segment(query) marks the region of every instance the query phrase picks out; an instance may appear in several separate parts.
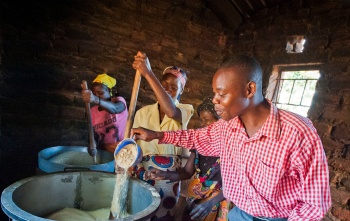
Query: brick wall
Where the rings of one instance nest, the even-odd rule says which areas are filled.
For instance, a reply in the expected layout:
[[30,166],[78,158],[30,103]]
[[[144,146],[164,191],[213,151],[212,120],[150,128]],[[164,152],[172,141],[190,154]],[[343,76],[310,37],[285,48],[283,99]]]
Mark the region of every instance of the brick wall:
[[[84,107],[80,94],[81,89],[80,85],[83,79],[91,82],[99,73],[106,72],[117,79],[118,92],[129,102],[135,71],[132,67],[133,58],[139,49],[146,52],[150,59],[154,72],[158,74],[168,65],[176,65],[187,71],[189,80],[181,101],[185,103],[191,103],[195,108],[206,95],[211,94],[211,77],[221,60],[223,44],[218,41],[224,37],[224,29],[212,12],[200,0],[182,1],[158,0],[151,1],[129,0],[104,1],[94,0],[38,0],[29,1],[7,0],[1,2],[1,36],[0,109],[0,134],[1,189],[16,181],[28,176],[34,175],[37,164],[37,153],[42,149],[54,146],[69,145],[88,146],[87,124],[84,118]],[[137,107],[153,103],[156,99],[146,81],[142,79]],[[194,128],[200,124],[196,115],[189,125]]]
[[[264,72],[265,89],[274,65],[321,63],[320,67],[321,77],[318,83],[312,105],[308,113],[309,117],[313,122],[323,142],[329,164],[332,197],[333,203],[332,208],[326,219],[331,220],[350,220],[350,92],[350,29],[349,25],[350,5],[348,1],[334,0],[332,1],[309,1],[309,4],[300,5],[296,4],[292,5],[287,1],[279,6],[261,11],[241,25],[237,35],[229,35],[227,50],[224,52],[228,55],[232,54],[247,53],[257,58],[262,65]],[[290,35],[306,35],[306,43],[303,54],[289,54],[285,52],[286,38]]]
[[[163,68],[169,65],[177,65],[188,71],[189,82],[181,99],[183,103],[191,103],[196,107],[205,96],[211,94],[211,78],[222,58],[230,54],[247,53],[253,55],[261,62],[264,72],[264,80],[266,88],[273,65],[307,63],[323,63],[320,67],[321,75],[314,100],[309,114],[322,139],[327,155],[329,163],[333,204],[327,220],[347,220],[350,215],[350,132],[350,102],[349,89],[350,55],[349,4],[342,0],[320,1],[309,1],[303,5],[285,3],[279,6],[263,10],[244,23],[237,33],[225,29],[213,14],[205,6],[201,1],[177,1],[157,0],[151,1],[129,0],[105,1],[91,0],[37,0],[29,1],[7,0],[1,1],[0,58],[0,190],[19,179],[33,175],[37,166],[37,153],[47,147],[63,145],[87,145],[87,126],[84,119],[84,110],[80,95],[80,83],[84,79],[90,82],[99,73],[106,72],[117,78],[117,86],[119,93],[129,101],[135,71],[131,67],[133,57],[139,49],[145,51],[150,58],[154,71],[159,74]],[[305,35],[307,40],[303,54],[287,54],[284,50],[287,36],[296,34]],[[155,97],[144,79],[141,84],[137,107],[154,102]],[[198,117],[194,116],[189,127],[199,126]],[[228,44],[224,45],[227,37]]]

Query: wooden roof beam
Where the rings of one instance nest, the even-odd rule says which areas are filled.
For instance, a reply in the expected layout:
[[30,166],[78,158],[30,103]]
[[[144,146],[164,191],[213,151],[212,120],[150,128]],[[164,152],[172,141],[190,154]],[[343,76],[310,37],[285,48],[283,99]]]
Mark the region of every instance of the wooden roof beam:
[[236,7],[237,11],[239,11],[240,14],[245,18],[250,18],[249,14],[244,12],[239,6],[236,2],[235,0],[230,0],[232,4]]
[[265,6],[263,7],[267,7],[265,0],[260,0],[260,2]]

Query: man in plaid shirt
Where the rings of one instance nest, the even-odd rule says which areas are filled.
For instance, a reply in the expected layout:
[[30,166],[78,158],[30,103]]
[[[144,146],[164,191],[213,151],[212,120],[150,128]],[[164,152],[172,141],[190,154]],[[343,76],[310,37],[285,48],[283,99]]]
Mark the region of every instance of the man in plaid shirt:
[[[213,102],[215,105],[215,109],[222,119],[208,127],[195,130],[183,130],[168,132],[157,132],[139,128],[131,130],[135,138],[147,141],[159,138],[159,143],[169,143],[186,148],[195,148],[203,155],[217,156],[221,157],[221,167],[224,196],[232,201],[236,206],[229,212],[229,221],[262,220],[281,221],[288,220],[292,221],[319,220],[323,217],[331,205],[329,182],[328,165],[321,141],[310,120],[306,118],[290,112],[278,109],[269,101],[264,98],[262,91],[262,70],[258,62],[249,56],[242,55],[231,58],[220,67],[213,77],[212,86],[214,94]],[[192,215],[196,214],[199,209],[193,211]]]

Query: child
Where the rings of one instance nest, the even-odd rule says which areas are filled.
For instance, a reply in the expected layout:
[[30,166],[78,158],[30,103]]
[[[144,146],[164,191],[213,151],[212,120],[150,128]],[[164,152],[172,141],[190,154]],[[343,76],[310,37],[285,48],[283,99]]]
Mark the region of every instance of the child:
[[82,90],[82,94],[84,102],[95,104],[91,109],[91,118],[96,140],[97,146],[98,149],[102,149],[110,152],[114,152],[118,142],[124,138],[124,133],[126,125],[128,114],[126,103],[124,98],[120,96],[112,97],[112,89],[116,84],[116,79],[105,74],[99,74],[93,81],[91,90]]

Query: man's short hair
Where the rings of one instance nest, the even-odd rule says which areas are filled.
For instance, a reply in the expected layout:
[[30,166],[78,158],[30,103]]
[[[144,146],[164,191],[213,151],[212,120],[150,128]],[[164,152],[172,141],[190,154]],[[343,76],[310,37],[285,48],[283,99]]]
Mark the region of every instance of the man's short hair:
[[223,62],[219,68],[219,69],[228,68],[234,68],[240,72],[242,74],[244,74],[248,81],[253,81],[258,84],[262,84],[262,69],[258,61],[252,57],[248,55],[235,55],[237,56],[230,57]]

